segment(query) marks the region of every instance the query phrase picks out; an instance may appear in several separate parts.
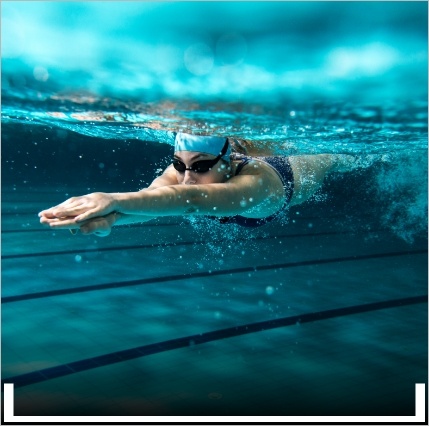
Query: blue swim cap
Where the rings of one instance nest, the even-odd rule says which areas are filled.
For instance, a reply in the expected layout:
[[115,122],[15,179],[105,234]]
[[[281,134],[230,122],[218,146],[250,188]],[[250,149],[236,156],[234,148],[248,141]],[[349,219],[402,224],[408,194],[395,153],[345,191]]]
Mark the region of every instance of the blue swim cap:
[[[224,147],[227,139],[225,137],[207,136],[199,136],[187,134],[179,132],[176,136],[175,141],[175,145],[174,152],[183,151],[192,151],[204,153],[209,154],[216,156],[220,155],[223,147]],[[231,148],[228,143],[228,148],[226,152],[221,158],[229,162],[229,157],[231,152]]]

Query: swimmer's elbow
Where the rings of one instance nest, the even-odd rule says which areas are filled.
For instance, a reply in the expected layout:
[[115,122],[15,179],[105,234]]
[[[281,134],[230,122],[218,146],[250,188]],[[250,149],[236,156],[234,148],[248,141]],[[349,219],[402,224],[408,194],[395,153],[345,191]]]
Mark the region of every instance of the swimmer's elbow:
[[210,209],[209,204],[209,196],[206,192],[202,191],[190,191],[185,197],[183,201],[184,209],[184,215],[206,214]]
[[187,187],[184,192],[183,187],[177,186],[169,186],[170,191],[170,195],[169,200],[173,201],[177,209],[177,213],[184,215],[204,214],[206,210],[208,195],[205,191],[198,190],[194,187]]

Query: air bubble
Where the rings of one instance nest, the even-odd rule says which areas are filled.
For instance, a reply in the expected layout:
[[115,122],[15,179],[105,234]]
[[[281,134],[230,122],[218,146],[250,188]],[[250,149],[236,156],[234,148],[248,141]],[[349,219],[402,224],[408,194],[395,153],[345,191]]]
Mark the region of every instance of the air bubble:
[[273,287],[269,286],[267,286],[265,290],[266,294],[268,295],[272,295],[274,292],[275,291]]

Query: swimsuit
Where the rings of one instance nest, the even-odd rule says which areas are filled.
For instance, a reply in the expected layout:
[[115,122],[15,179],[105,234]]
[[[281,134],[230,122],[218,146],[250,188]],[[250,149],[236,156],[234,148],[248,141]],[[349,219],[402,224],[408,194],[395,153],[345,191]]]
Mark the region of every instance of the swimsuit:
[[241,161],[237,167],[235,175],[238,175],[245,165],[249,163],[250,160],[255,159],[271,166],[277,173],[283,184],[285,191],[285,201],[282,207],[275,213],[264,218],[250,218],[239,215],[228,217],[223,217],[219,219],[221,223],[233,223],[248,227],[255,227],[263,225],[275,219],[282,210],[287,206],[291,199],[293,194],[294,184],[293,172],[289,161],[287,157],[277,156],[251,157],[235,154],[234,154],[232,159],[241,159]]

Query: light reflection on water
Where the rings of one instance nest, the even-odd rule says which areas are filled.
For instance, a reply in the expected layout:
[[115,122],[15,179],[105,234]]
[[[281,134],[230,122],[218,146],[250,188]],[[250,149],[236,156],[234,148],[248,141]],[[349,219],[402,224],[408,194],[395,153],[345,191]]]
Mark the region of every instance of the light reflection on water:
[[23,74],[43,85],[51,85],[61,89],[84,89],[97,94],[143,100],[166,98],[237,101],[246,100],[255,103],[294,95],[306,100],[320,95],[331,99],[344,98],[379,100],[386,97],[425,96],[427,91],[427,2],[126,2],[33,2],[29,3],[7,2],[2,5],[2,68],[8,78],[2,80],[4,86],[19,86]]
[[427,116],[427,2],[190,2],[68,2],[64,3],[46,2],[7,2],[2,5],[2,87],[3,123],[16,122],[51,125],[102,138],[141,139],[157,142],[172,143],[169,131],[215,134],[243,138],[270,145],[277,153],[360,152],[371,153],[426,148]]
[[22,123],[54,126],[89,136],[111,139],[127,140],[134,139],[173,144],[173,132],[180,131],[201,134],[213,134],[241,138],[268,146],[278,154],[295,154],[337,152],[356,154],[375,154],[427,149],[427,102],[410,102],[401,105],[371,106],[348,103],[324,103],[318,102],[303,104],[268,105],[236,104],[218,102],[209,104],[193,102],[126,103],[107,98],[90,100],[77,94],[69,97],[55,95],[40,102],[13,99],[13,105],[3,105],[3,123]]

